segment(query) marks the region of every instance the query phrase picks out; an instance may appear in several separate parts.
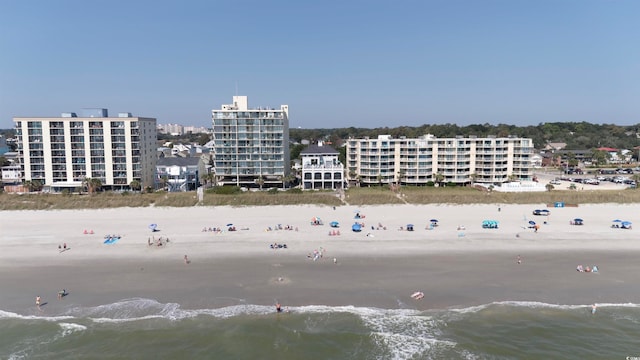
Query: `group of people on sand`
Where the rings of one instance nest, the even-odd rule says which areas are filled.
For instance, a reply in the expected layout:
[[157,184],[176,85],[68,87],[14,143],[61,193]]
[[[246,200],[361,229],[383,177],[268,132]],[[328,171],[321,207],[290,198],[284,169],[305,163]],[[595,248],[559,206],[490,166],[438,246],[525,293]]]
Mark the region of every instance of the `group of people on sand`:
[[293,230],[298,231],[298,228],[291,225],[288,225],[282,226],[282,224],[278,224],[273,227],[269,226],[266,230],[266,231],[283,230]]
[[287,249],[287,245],[285,244],[280,244],[276,242],[272,243],[274,244],[270,244],[270,248],[275,250],[280,249]]
[[578,265],[575,269],[579,272],[594,273],[598,273],[599,270],[596,264],[591,267],[587,266],[583,267],[582,265]]
[[149,237],[148,240],[148,245],[149,247],[154,246],[160,247],[164,246],[168,243],[170,242],[169,238],[160,237],[156,239],[155,237]]
[[340,231],[338,230],[333,230],[329,231],[328,235],[331,236],[335,236],[340,235]]
[[66,241],[65,243],[61,244],[63,245],[58,245],[58,248],[59,252],[63,252],[70,249],[67,245]]
[[318,248],[320,249],[314,249],[313,253],[309,253],[307,256],[307,258],[311,259],[314,261],[316,261],[323,258],[325,250],[323,247]]
[[222,229],[217,227],[204,227],[202,230],[202,232],[210,232],[221,233],[222,231]]

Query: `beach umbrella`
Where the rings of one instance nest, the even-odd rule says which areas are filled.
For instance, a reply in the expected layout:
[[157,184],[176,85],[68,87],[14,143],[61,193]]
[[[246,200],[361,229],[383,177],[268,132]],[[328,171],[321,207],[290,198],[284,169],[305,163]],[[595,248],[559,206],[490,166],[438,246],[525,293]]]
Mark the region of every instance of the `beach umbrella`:
[[532,221],[527,222],[531,225],[534,225],[537,224],[533,221]]
[[437,222],[439,221],[436,219],[431,219],[430,222],[438,223]]
[[576,219],[573,220],[577,222],[581,222],[584,220],[580,218],[576,218]]
[[225,225],[227,226],[233,226],[233,224],[232,223],[228,223],[228,224]]
[[621,222],[623,221],[619,219],[615,219],[615,220],[612,221],[614,222]]
[[632,223],[628,221],[624,221],[623,220],[622,225],[627,226],[627,225],[631,225]]
[[152,231],[155,231],[157,228],[157,224],[153,223],[148,226]]

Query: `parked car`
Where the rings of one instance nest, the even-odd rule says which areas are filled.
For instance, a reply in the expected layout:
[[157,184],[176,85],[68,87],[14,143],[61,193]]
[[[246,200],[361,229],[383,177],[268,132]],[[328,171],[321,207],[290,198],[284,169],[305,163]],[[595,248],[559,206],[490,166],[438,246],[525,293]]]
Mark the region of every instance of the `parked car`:
[[560,185],[563,183],[559,180],[553,180],[549,182],[551,183],[549,184],[554,185]]

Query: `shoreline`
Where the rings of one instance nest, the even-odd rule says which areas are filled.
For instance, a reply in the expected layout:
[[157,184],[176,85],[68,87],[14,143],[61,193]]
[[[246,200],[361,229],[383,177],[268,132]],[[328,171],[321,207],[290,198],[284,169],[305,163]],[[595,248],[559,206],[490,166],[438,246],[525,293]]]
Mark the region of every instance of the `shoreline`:
[[[12,266],[0,267],[0,283],[4,284],[0,300],[4,311],[35,315],[61,315],[70,308],[106,305],[132,298],[153,299],[161,303],[178,303],[183,309],[214,308],[249,304],[269,306],[278,302],[291,307],[314,305],[370,307],[391,309],[404,308],[422,310],[472,307],[493,302],[522,301],[569,305],[582,305],[594,303],[640,303],[635,290],[640,283],[635,274],[637,254],[618,251],[603,252],[595,251],[541,251],[522,254],[522,263],[517,265],[516,254],[507,252],[474,254],[458,252],[414,256],[392,255],[373,257],[344,257],[335,264],[328,258],[315,261],[288,255],[211,260],[199,259],[187,265],[179,261],[145,261],[126,259],[81,262],[68,265],[48,266],[33,266],[17,270]],[[599,266],[599,273],[580,273],[575,270],[577,264]],[[38,312],[33,303],[35,296],[41,296],[47,304]],[[425,299],[416,301],[409,296],[415,291],[424,291]],[[70,294],[61,300],[56,299],[56,293],[64,287]]]
[[[634,276],[640,245],[633,230],[611,229],[611,220],[618,217],[633,222],[640,212],[640,205],[587,205],[577,208],[552,209],[549,217],[537,217],[529,214],[541,205],[499,205],[406,205],[333,208],[317,206],[175,209],[171,208],[33,211],[4,211],[0,237],[0,298],[1,310],[33,315],[39,315],[34,303],[36,295],[43,298],[42,314],[59,315],[73,307],[89,307],[110,304],[129,298],[153,299],[162,303],[177,303],[184,308],[217,308],[244,304],[271,305],[278,301],[285,306],[317,305],[415,309],[420,310],[468,307],[499,301],[536,301],[555,304],[640,303],[635,291],[640,283]],[[368,230],[357,233],[350,231],[355,212],[360,212]],[[203,227],[231,224],[243,231],[202,232]],[[147,245],[148,238],[161,236],[172,239],[162,247]],[[598,274],[576,272],[576,265],[599,265]],[[482,229],[480,223],[486,218],[499,220],[500,229]],[[335,220],[341,223],[341,235],[330,236],[328,223]],[[103,243],[104,234],[121,234],[119,242],[108,245]],[[543,222],[538,233],[524,225],[531,219]],[[326,252],[321,260],[315,262],[307,256],[320,248]],[[568,221],[578,216],[584,218],[585,226],[571,226]],[[409,296],[416,291],[425,292],[425,299],[416,301]],[[438,217],[439,226],[427,231],[429,219]],[[70,294],[60,301],[55,295],[64,287]],[[410,222],[415,223],[415,231],[397,230]],[[325,225],[313,226],[309,220],[319,216]],[[272,243],[288,244],[286,249],[269,249]],[[272,230],[280,224],[299,230]],[[147,226],[155,222],[160,230],[152,233]],[[59,252],[57,246],[65,242],[70,250]],[[191,264],[184,264],[184,254],[189,256]],[[85,229],[93,229],[94,235],[84,234]],[[522,256],[522,265],[515,262],[518,255]],[[377,229],[380,223],[388,230]]]

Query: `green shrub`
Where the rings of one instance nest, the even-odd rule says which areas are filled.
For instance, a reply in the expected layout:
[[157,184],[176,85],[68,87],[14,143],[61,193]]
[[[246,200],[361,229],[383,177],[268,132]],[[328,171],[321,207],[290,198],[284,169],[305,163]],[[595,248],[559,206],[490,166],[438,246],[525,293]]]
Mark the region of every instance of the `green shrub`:
[[287,189],[286,193],[291,194],[300,194],[304,192],[299,188],[292,188],[288,190]]
[[276,188],[270,188],[268,191],[269,194],[278,194],[279,190]]

